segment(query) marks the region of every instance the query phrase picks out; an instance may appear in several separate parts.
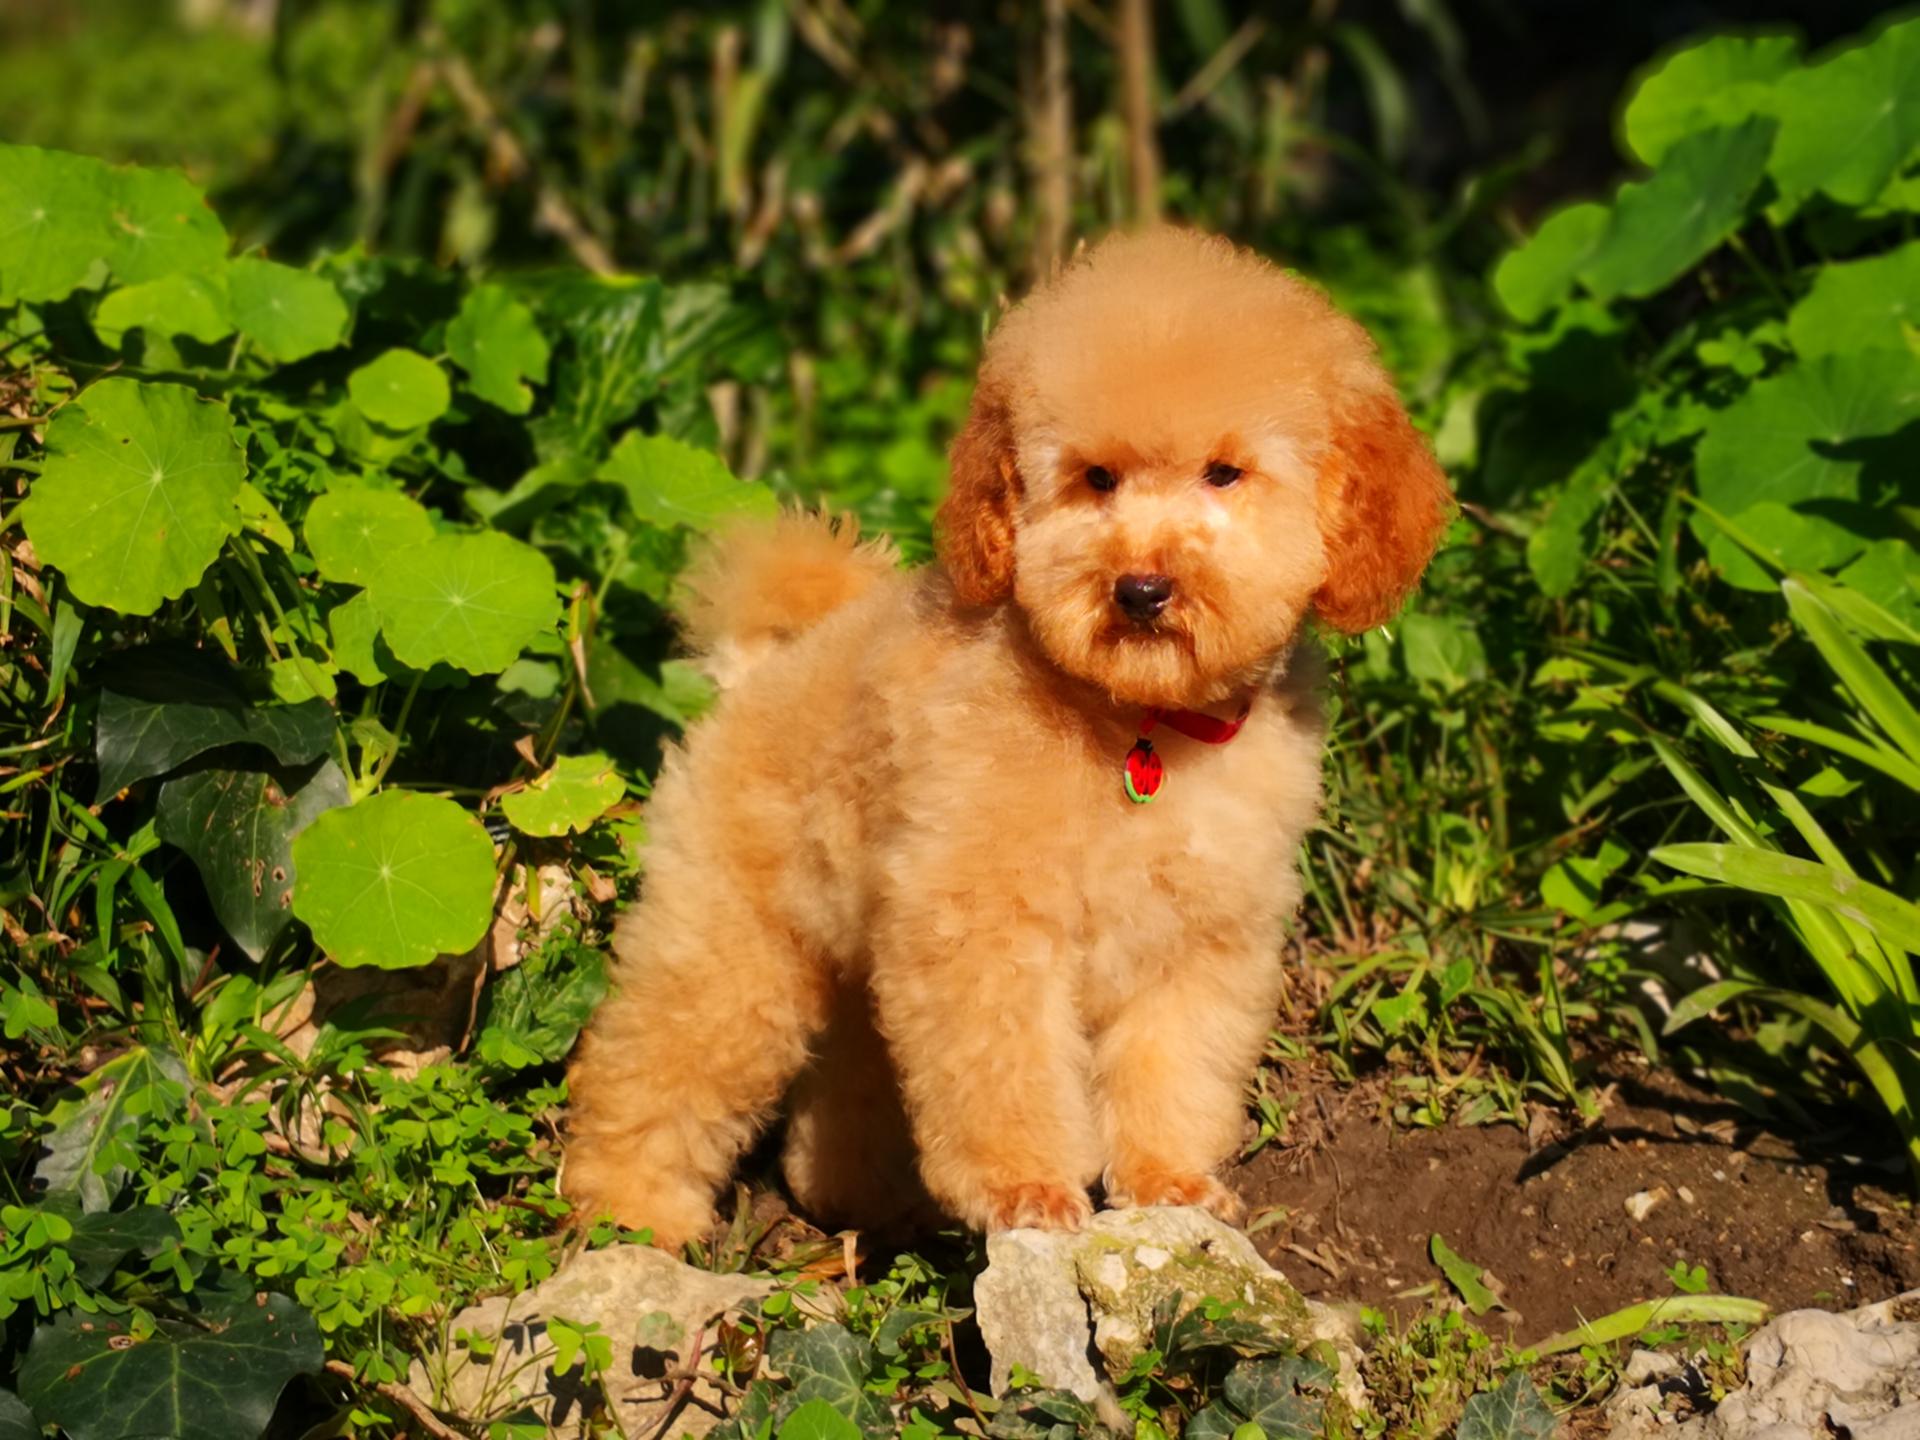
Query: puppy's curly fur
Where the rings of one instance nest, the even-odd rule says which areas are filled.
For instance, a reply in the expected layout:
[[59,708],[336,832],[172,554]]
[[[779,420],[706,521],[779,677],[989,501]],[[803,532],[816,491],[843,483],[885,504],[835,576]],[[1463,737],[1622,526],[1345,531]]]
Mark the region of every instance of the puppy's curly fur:
[[[1359,632],[1390,617],[1423,568],[1452,507],[1442,474],[1406,416],[1366,334],[1311,287],[1227,242],[1169,228],[1101,243],[1003,320],[991,338],[939,521],[940,565],[915,573],[820,520],[793,518],[720,547],[693,577],[690,628],[729,688],[666,764],[653,801],[645,897],[616,932],[617,991],[593,1019],[575,1060],[564,1189],[583,1216],[607,1213],[671,1246],[707,1229],[717,1188],[784,1095],[790,1106],[785,1172],[798,1202],[821,1221],[883,1227],[936,1207],[978,1228],[1079,1224],[1097,1178],[1111,1203],[1228,1203],[1214,1171],[1240,1137],[1243,1091],[1275,1011],[1282,932],[1300,894],[1294,855],[1317,807],[1322,730],[1305,620]],[[1145,706],[1235,711],[1251,695],[1250,719],[1232,744],[1214,747],[1160,732],[1168,780],[1154,804],[1129,804],[1120,771]],[[1161,614],[1136,621],[1115,604],[1118,577],[1166,576],[1172,596]]]

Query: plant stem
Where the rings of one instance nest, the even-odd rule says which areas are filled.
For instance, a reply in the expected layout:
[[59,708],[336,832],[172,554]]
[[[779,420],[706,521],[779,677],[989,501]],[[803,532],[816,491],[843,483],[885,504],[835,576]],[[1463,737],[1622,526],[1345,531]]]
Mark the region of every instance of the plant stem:
[[380,786],[398,755],[411,709],[424,677],[424,672],[415,671],[404,697],[393,731],[394,744],[381,759],[365,788],[369,793]]

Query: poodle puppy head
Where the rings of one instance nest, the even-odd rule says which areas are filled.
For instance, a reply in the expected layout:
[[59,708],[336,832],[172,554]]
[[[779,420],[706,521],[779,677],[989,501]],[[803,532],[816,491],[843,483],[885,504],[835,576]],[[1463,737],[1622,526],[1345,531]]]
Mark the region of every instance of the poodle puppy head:
[[987,606],[1012,597],[1053,664],[1128,703],[1176,707],[1216,703],[1259,681],[1311,612],[1338,629],[1357,633],[1387,620],[1423,570],[1452,508],[1444,477],[1406,415],[1366,333],[1309,285],[1221,239],[1171,228],[1105,240],[1009,314],[990,337],[969,420],[953,446],[951,490],[939,516],[940,556],[962,603]]

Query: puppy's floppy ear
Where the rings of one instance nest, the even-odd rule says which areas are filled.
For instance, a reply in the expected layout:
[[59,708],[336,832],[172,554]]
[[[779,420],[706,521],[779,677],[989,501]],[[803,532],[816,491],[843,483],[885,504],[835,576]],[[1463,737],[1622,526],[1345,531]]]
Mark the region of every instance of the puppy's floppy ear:
[[1382,376],[1381,388],[1350,396],[1336,419],[1329,449],[1318,479],[1318,509],[1327,561],[1326,579],[1312,599],[1322,621],[1344,632],[1359,633],[1390,620],[1421,575],[1454,511],[1453,500],[1444,476],[1428,445]]
[[1003,390],[984,375],[976,390],[968,420],[950,448],[950,490],[938,512],[935,525],[938,554],[960,600],[967,605],[988,605],[1011,593],[1014,570],[1014,510],[1021,491],[1011,419]]

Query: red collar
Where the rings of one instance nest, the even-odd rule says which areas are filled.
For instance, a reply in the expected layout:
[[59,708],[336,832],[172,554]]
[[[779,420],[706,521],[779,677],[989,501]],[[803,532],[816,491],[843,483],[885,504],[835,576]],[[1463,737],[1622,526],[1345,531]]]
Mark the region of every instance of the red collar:
[[1123,769],[1123,785],[1128,798],[1136,804],[1146,804],[1154,798],[1164,782],[1164,763],[1148,737],[1157,726],[1162,725],[1185,737],[1210,745],[1224,745],[1233,739],[1243,727],[1250,713],[1252,700],[1251,695],[1232,720],[1223,720],[1203,712],[1148,707],[1143,714],[1136,741],[1126,757]]

